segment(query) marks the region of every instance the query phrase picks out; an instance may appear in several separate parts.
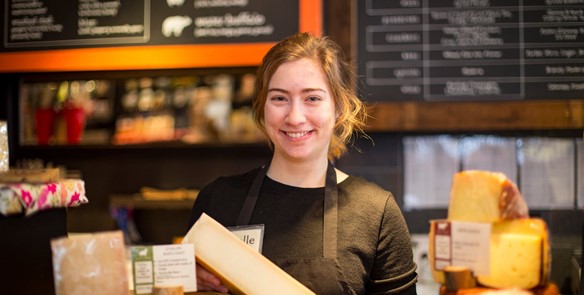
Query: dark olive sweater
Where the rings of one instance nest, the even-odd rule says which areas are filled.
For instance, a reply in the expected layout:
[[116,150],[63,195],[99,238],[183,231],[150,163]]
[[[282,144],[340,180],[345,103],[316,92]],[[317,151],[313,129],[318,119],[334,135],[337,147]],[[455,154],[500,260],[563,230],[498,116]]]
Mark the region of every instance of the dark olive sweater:
[[[338,262],[346,280],[343,284],[347,289],[345,294],[416,294],[415,285],[417,278],[409,233],[402,214],[391,193],[362,178],[351,176],[339,183],[338,224]],[[307,259],[323,257],[322,237],[324,188],[301,188],[285,185],[266,177],[249,224],[264,224],[265,228],[262,254],[295,277],[293,272],[277,261],[284,259]],[[189,229],[199,217],[204,212],[225,226],[234,226],[245,198],[258,169],[241,175],[219,178],[202,189],[193,207],[189,224]],[[300,280],[310,288],[315,284]],[[323,290],[312,290],[319,294],[327,293]]]

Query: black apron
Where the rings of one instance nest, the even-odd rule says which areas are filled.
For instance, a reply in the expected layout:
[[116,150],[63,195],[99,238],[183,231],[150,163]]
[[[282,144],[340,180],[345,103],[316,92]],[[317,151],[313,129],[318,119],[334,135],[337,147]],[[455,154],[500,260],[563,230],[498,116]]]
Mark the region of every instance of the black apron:
[[[337,231],[338,191],[337,184],[336,173],[332,163],[328,163],[325,185],[323,228],[323,258],[301,259],[288,258],[284,259],[274,259],[273,262],[277,265],[317,294],[349,294],[354,293],[348,290],[345,278],[337,260]],[[249,225],[253,211],[269,166],[263,166],[255,178],[245,200],[237,221],[236,226]]]

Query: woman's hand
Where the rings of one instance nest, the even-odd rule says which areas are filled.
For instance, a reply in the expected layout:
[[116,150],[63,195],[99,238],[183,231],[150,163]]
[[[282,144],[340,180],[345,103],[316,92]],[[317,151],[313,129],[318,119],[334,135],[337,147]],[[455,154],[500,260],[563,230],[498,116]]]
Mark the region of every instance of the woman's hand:
[[221,283],[220,279],[208,271],[199,264],[197,263],[196,267],[197,285],[197,291],[211,291],[223,293],[228,293],[228,289]]

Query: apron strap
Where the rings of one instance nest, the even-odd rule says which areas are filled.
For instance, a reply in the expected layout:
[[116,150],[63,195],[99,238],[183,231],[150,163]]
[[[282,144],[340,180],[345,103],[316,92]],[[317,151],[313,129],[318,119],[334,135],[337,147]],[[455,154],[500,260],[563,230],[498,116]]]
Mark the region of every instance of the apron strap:
[[[324,212],[323,223],[323,258],[336,259],[337,255],[338,211],[338,188],[335,168],[329,160],[326,175],[324,201],[323,208]],[[249,225],[261,188],[269,166],[270,165],[261,167],[252,184],[248,193],[236,222],[236,226]]]
[[269,166],[264,165],[260,169],[253,182],[249,190],[241,210],[236,222],[236,226],[249,225],[253,211],[255,207],[263,182]]
[[323,233],[323,254],[324,258],[337,259],[337,244],[338,202],[338,191],[336,173],[335,168],[329,160],[328,165],[325,185],[324,208]]

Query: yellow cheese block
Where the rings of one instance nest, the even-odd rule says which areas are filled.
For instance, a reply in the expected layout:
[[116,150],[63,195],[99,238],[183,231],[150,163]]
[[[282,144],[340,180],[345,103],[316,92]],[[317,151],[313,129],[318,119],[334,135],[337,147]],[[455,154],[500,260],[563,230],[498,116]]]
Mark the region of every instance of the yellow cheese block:
[[533,219],[521,219],[496,223],[492,227],[490,246],[490,254],[491,258],[490,275],[486,276],[477,276],[478,282],[483,285],[496,288],[512,288],[514,287],[528,289],[545,284],[548,280],[550,260],[549,239],[545,222],[540,219]]
[[[529,289],[546,284],[549,276],[550,262],[550,253],[549,238],[545,222],[537,218],[526,218],[492,223],[489,256],[490,271],[488,275],[477,275],[477,282],[484,286],[496,288],[518,288]],[[439,283],[444,283],[444,272],[435,269],[435,234],[434,225],[436,221],[432,221],[429,239],[429,259],[434,280]]]
[[528,208],[516,185],[511,181],[502,173],[476,170],[467,170],[455,174],[452,181],[448,211],[448,219],[451,220],[477,222],[494,222],[509,219],[524,218],[528,217]]

